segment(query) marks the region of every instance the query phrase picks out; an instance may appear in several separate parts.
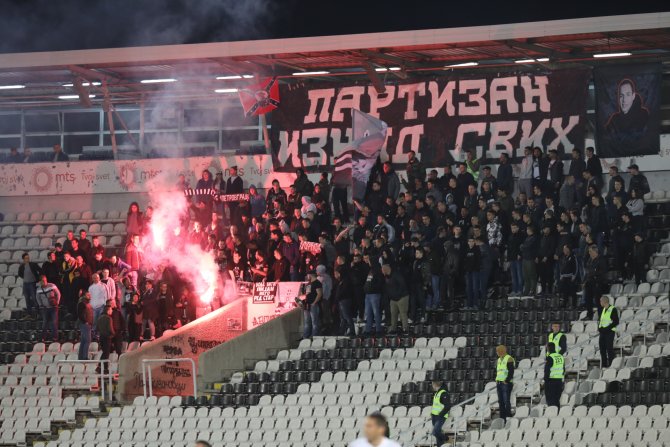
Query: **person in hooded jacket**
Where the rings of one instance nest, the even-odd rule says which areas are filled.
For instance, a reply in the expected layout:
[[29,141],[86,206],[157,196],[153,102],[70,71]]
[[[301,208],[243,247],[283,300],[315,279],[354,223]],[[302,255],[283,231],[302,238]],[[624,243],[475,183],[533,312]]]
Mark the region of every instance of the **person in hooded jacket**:
[[444,256],[442,266],[442,270],[441,295],[447,309],[452,309],[456,307],[455,296],[455,285],[456,283],[461,261],[458,250],[456,248],[453,241],[444,241]]
[[260,218],[265,211],[265,207],[266,205],[265,200],[258,192],[257,187],[253,184],[249,186],[249,198],[251,217]]
[[311,197],[307,196],[302,196],[301,201],[302,205],[300,211],[302,219],[303,218],[307,218],[309,214],[307,213],[312,212],[315,216],[317,212],[317,208],[316,205],[312,203]]

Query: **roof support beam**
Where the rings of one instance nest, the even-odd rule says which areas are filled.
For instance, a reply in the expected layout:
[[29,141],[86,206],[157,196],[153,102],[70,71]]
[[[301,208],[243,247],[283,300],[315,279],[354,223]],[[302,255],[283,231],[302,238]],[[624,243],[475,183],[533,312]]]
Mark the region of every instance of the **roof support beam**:
[[357,51],[371,59],[380,59],[398,65],[402,67],[419,68],[421,67],[421,64],[416,63],[412,61],[391,55],[375,51],[364,49]]
[[515,49],[519,49],[529,51],[546,55],[551,58],[560,59],[562,55],[558,55],[555,51],[532,43],[526,42],[521,42],[514,40],[506,40],[501,42],[511,48]]
[[120,82],[122,80],[120,78],[104,73],[75,65],[69,65],[67,68],[73,73],[84,77],[88,80],[112,81],[116,82]]
[[366,72],[375,89],[378,94],[384,93],[386,92],[386,88],[384,84],[381,80],[371,63],[367,62],[364,66]]

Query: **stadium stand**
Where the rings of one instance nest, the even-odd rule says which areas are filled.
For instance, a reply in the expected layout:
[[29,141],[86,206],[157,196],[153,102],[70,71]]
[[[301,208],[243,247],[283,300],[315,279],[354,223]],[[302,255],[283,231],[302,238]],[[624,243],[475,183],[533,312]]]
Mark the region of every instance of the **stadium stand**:
[[[668,280],[653,272],[665,266],[670,242],[650,241],[653,250],[646,284],[620,283],[611,285],[610,294],[622,315],[616,345],[619,355],[609,368],[600,368],[595,321],[581,321],[585,313],[561,307],[558,298],[490,300],[483,311],[459,311],[432,317],[426,324],[413,324],[409,335],[371,338],[315,337],[265,360],[257,361],[253,369],[236,373],[229,381],[212,383],[203,397],[137,397],[131,405],[106,407],[94,398],[68,403],[69,412],[51,409],[52,424],[66,423],[57,438],[54,432],[35,446],[79,446],[95,440],[101,446],[139,445],[156,446],[168,442],[176,446],[188,446],[203,437],[214,445],[341,446],[357,436],[358,420],[370,411],[380,409],[388,417],[390,428],[403,445],[430,445],[430,379],[445,379],[455,405],[451,411],[447,427],[457,445],[482,446],[625,445],[648,446],[662,445],[670,439],[670,346],[668,334]],[[561,320],[568,336],[567,378],[560,409],[546,406],[540,385],[545,354],[543,345],[549,321]],[[519,365],[512,399],[515,415],[506,422],[497,417],[497,396],[492,392],[493,358],[492,346],[501,343],[508,344]],[[3,439],[20,439],[48,429],[46,422],[29,421],[3,425]],[[71,403],[87,415],[87,420],[73,424]],[[658,217],[666,208],[648,205],[647,209]],[[50,403],[64,402],[60,396],[46,396]],[[649,231],[660,231],[667,237],[667,227],[659,225]],[[51,360],[48,354],[54,347],[43,353],[40,360]],[[42,353],[45,347],[36,345],[35,350]]]
[[[669,12],[583,18],[565,20],[414,30],[317,37],[95,49],[95,38],[83,50],[2,54],[0,70],[0,447],[258,447],[357,447],[371,445],[363,421],[404,447],[431,447],[437,443],[462,447],[670,447],[670,199]],[[219,19],[253,23],[273,8],[237,8]],[[558,355],[546,338],[553,324],[560,326],[568,347]],[[78,25],[95,23],[96,8],[86,8]],[[498,391],[510,387],[511,406],[499,401]],[[169,38],[189,28],[183,19],[178,32],[148,33]],[[612,304],[600,316],[602,295]],[[199,10],[212,20],[217,7]],[[135,4],[132,18],[141,21],[141,8]],[[70,31],[51,44],[67,44]],[[182,42],[198,42],[198,31]]]

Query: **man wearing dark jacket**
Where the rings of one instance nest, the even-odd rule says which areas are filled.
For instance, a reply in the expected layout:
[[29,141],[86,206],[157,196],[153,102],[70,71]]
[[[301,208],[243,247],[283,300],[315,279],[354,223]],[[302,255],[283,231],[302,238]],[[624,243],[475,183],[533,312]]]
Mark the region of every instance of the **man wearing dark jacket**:
[[424,164],[417,158],[415,151],[410,151],[408,155],[408,161],[406,167],[406,172],[407,178],[406,187],[408,191],[413,192],[415,188],[415,180],[418,179],[423,182],[426,177],[426,172]]
[[126,321],[122,313],[117,306],[116,300],[109,300],[107,305],[111,306],[112,310],[110,317],[114,328],[114,334],[111,340],[111,351],[116,352],[118,356],[122,354],[124,333],[126,333]]
[[[96,330],[99,335],[102,354],[100,358],[102,360],[107,360],[111,351],[111,343],[116,333],[111,315],[112,315],[112,309],[111,305],[106,305],[103,312],[96,322]],[[104,369],[107,369],[106,364]]]
[[381,269],[384,279],[384,293],[390,304],[390,333],[394,334],[396,331],[398,317],[400,317],[403,332],[408,333],[409,328],[408,323],[409,293],[403,276],[398,272],[393,272],[390,265],[384,264]]
[[647,246],[641,233],[636,233],[634,236],[634,241],[631,256],[629,261],[627,261],[627,265],[628,269],[633,271],[636,283],[638,285],[645,280],[648,261],[649,257],[647,251]]
[[61,297],[61,294],[56,285],[49,282],[46,275],[41,275],[40,280],[36,287],[36,300],[42,319],[42,341],[46,341],[46,335],[50,330],[52,337],[51,341],[58,342],[58,309]]
[[599,157],[595,154],[593,146],[586,149],[586,169],[595,177],[602,177],[603,173],[603,166],[601,161]]
[[500,163],[498,167],[497,174],[497,187],[507,192],[508,196],[512,194],[514,187],[514,183],[512,166],[509,162],[509,156],[506,152],[502,152],[500,156]]
[[407,252],[413,251],[413,256],[407,253],[407,257],[413,258],[410,275],[411,301],[410,305],[411,309],[411,316],[414,321],[423,321],[426,309],[425,304],[426,296],[431,290],[432,279],[430,262],[425,257],[425,252],[422,248],[418,246],[418,241],[414,241],[407,249]]
[[[563,243],[559,248],[562,252],[559,258],[559,290],[561,297],[564,301],[564,306],[567,306],[569,302],[573,308],[576,307],[576,281],[578,270],[578,264],[570,243]],[[564,354],[564,351],[556,351],[563,354]]]
[[19,267],[17,276],[22,279],[23,283],[22,287],[23,289],[23,293],[26,303],[26,309],[29,315],[33,315],[37,311],[36,294],[36,289],[37,283],[42,273],[42,271],[38,264],[30,261],[30,257],[28,253],[23,253],[22,258],[23,262]]
[[564,166],[558,155],[557,149],[551,149],[549,152],[549,158],[547,180],[547,193],[556,198],[557,198],[562,185],[564,176],[563,172]]
[[523,295],[528,296],[535,295],[537,288],[537,278],[536,261],[538,250],[538,240],[533,226],[528,226],[526,229],[527,236],[521,245],[521,252],[523,279]]
[[455,246],[453,241],[448,241],[443,243],[444,251],[444,259],[442,266],[441,296],[446,308],[452,308],[456,306],[455,297],[455,286],[460,266],[461,259],[458,250]]
[[583,292],[587,314],[585,319],[589,320],[593,319],[593,310],[594,306],[598,306],[598,314],[601,310],[600,305],[600,298],[605,285],[607,270],[607,263],[603,256],[600,256],[598,247],[592,244],[588,249],[588,256],[585,268],[585,276],[583,286]]
[[381,299],[384,287],[384,279],[379,266],[376,261],[370,259],[370,256],[366,254],[363,261],[370,267],[364,284],[365,300],[365,318],[366,316],[365,331],[365,335],[373,335],[373,324],[375,325],[374,332],[379,335],[383,333],[382,318],[382,312]]
[[510,263],[510,270],[512,281],[512,290],[509,296],[521,296],[523,291],[523,276],[521,250],[521,246],[525,238],[525,234],[521,230],[517,222],[512,222],[511,227],[511,232],[507,244],[507,258]]
[[158,301],[156,296],[156,292],[153,287],[153,281],[147,280],[145,283],[145,289],[141,297],[141,301],[143,310],[143,323],[141,336],[143,337],[148,327],[150,332],[150,336],[149,340],[153,341],[155,339],[156,331],[155,323],[160,314]]
[[581,185],[583,176],[581,175],[586,168],[586,164],[583,159],[581,151],[576,148],[572,150],[572,157],[570,163],[569,171],[569,175],[573,176],[578,187]]
[[542,234],[540,238],[539,247],[537,257],[537,266],[543,295],[548,295],[552,293],[554,280],[554,258],[556,251],[556,237],[550,225],[545,225],[542,230]]
[[495,255],[488,242],[484,237],[477,237],[475,240],[475,245],[480,249],[479,274],[479,301],[478,306],[480,310],[483,309],[486,300],[488,296],[488,286],[493,268]]
[[463,261],[463,270],[465,274],[467,304],[466,309],[474,309],[479,306],[480,278],[480,267],[481,251],[478,246],[475,245],[475,238],[469,238],[467,247]]
[[387,197],[391,197],[395,203],[400,193],[400,189],[401,185],[400,180],[391,163],[387,161],[383,165],[383,169],[381,177],[382,193]]
[[90,303],[91,299],[90,292],[84,291],[77,305],[77,315],[80,331],[80,344],[78,356],[78,360],[88,360],[88,353],[91,340],[92,328],[94,322],[93,311]]
[[448,417],[451,406],[449,395],[445,385],[439,380],[432,381],[432,386],[434,393],[431,411],[431,416],[433,427],[432,435],[436,438],[436,446],[442,446],[445,442],[445,436],[442,428]]
[[47,276],[48,282],[54,284],[60,288],[60,267],[61,263],[57,259],[56,253],[54,251],[50,251],[48,255],[47,260],[42,265],[41,269],[43,274]]
[[352,305],[352,298],[354,295],[353,276],[348,268],[346,268],[346,264],[342,264],[339,268],[337,266],[334,271],[335,287],[335,298],[339,311],[340,322],[339,329],[339,335],[355,337],[356,333],[354,323],[354,317]]
[[639,172],[639,168],[637,164],[631,164],[628,168],[629,173],[631,176],[629,182],[628,192],[634,189],[639,190],[642,196],[650,192],[650,187],[647,179],[644,175]]

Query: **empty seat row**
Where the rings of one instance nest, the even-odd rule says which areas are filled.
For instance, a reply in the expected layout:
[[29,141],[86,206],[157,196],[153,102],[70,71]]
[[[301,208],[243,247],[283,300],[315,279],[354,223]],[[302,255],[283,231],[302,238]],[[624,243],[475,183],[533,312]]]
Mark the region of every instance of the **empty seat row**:
[[94,220],[99,221],[125,219],[125,212],[114,210],[112,211],[99,211],[95,212],[91,211],[53,212],[48,211],[43,213],[39,212],[25,213],[8,213],[4,215],[3,222],[10,223],[35,222],[44,222],[89,221]]

